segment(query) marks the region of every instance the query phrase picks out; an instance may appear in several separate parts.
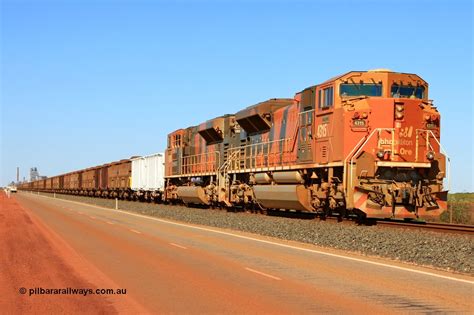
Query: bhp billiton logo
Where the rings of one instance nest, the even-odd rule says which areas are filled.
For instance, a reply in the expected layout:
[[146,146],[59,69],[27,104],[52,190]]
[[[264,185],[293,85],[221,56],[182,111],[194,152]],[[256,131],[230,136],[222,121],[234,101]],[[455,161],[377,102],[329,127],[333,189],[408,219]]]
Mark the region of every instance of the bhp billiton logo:
[[[412,140],[400,139],[395,139],[394,145],[400,145],[409,146],[413,145],[413,141]],[[392,145],[392,139],[380,139],[379,141],[379,145]]]

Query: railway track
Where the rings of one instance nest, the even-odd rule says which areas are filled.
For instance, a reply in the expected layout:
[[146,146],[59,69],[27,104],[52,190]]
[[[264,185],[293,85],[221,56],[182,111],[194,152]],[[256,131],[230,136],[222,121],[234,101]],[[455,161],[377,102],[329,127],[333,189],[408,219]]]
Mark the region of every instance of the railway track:
[[352,219],[340,221],[334,217],[329,217],[325,219],[334,222],[357,222],[357,224],[371,226],[380,226],[390,228],[405,228],[423,230],[428,230],[436,232],[445,233],[451,233],[467,235],[474,235],[474,225],[457,224],[443,223],[434,222],[412,221],[388,220],[376,220],[358,221],[356,218]]
[[422,229],[439,232],[446,233],[454,233],[468,235],[474,235],[474,225],[452,224],[446,223],[424,222],[415,222],[417,221],[410,222],[390,221],[386,221],[380,220],[375,222],[375,225],[382,226],[397,228],[405,228]]
[[[336,217],[327,217],[321,220],[336,223],[355,224],[370,226],[378,226],[398,228],[408,228],[446,233],[454,233],[468,235],[474,235],[474,225],[455,224],[431,222],[415,221],[385,220],[372,220],[360,221],[355,217],[351,217],[341,220]],[[317,214],[302,212],[280,211],[268,211],[267,215],[276,216],[289,218],[306,219],[310,220],[318,218]]]
[[[453,224],[417,221],[386,220],[380,220],[372,219],[361,221],[356,217],[350,217],[342,219],[342,220],[337,217],[330,216],[319,220],[340,224],[354,224],[370,226],[381,226],[389,228],[406,228],[422,230],[427,230],[444,233],[453,233],[467,235],[474,235],[474,225]],[[269,210],[264,212],[267,216],[274,216],[283,217],[291,219],[295,219],[314,220],[318,218],[318,215],[314,213],[295,211],[287,211]],[[230,212],[241,212],[238,210],[233,210],[235,211],[227,210]],[[97,199],[94,197],[84,197],[90,199]],[[263,212],[258,211],[253,211],[254,214]],[[163,206],[167,207],[171,205],[160,204]]]

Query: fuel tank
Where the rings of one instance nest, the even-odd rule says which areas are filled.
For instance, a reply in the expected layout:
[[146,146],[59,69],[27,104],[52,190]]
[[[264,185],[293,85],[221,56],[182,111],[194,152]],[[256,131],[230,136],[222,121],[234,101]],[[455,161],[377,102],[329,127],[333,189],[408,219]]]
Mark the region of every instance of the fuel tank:
[[185,203],[200,204],[209,205],[210,203],[207,197],[203,188],[199,186],[182,186],[177,188],[177,193],[180,199],[181,198]]
[[257,201],[265,208],[283,209],[290,209],[304,211],[314,211],[310,203],[310,191],[303,185],[255,185],[253,188]]

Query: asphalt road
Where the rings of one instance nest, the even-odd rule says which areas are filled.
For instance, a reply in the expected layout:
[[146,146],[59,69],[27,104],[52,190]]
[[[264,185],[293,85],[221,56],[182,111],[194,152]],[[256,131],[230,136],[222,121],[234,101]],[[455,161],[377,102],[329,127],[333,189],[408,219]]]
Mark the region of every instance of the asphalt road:
[[63,240],[84,259],[121,288],[126,288],[128,297],[148,311],[156,313],[324,313],[330,312],[355,313],[457,312],[473,313],[473,278],[454,274],[327,250],[310,245],[284,241],[238,232],[190,225],[46,197],[20,193],[16,198],[28,214],[38,219],[52,232]]

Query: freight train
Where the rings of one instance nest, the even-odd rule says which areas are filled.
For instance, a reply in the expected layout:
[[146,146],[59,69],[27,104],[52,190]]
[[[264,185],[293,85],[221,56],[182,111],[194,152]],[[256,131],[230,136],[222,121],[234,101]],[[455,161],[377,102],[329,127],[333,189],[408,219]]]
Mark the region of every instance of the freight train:
[[154,202],[161,202],[163,198],[164,184],[164,157],[162,153],[157,153],[146,156],[138,156],[97,166],[31,182],[23,183],[19,185],[18,189],[24,190],[79,195],[92,197],[113,198]]
[[246,108],[234,114],[228,114],[207,121],[199,125],[177,130],[168,135],[162,188],[142,189],[133,186],[131,160],[127,160],[47,179],[45,183],[28,183],[30,189],[73,193],[94,196],[150,200],[184,204],[259,210],[293,210],[318,214],[322,216],[333,215],[343,217],[352,213],[364,218],[378,218],[423,219],[439,217],[447,208],[447,190],[443,182],[449,175],[449,160],[440,143],[440,114],[428,96],[428,83],[415,74],[393,72],[385,68],[367,71],[352,71],[296,93],[293,98],[271,99]]

